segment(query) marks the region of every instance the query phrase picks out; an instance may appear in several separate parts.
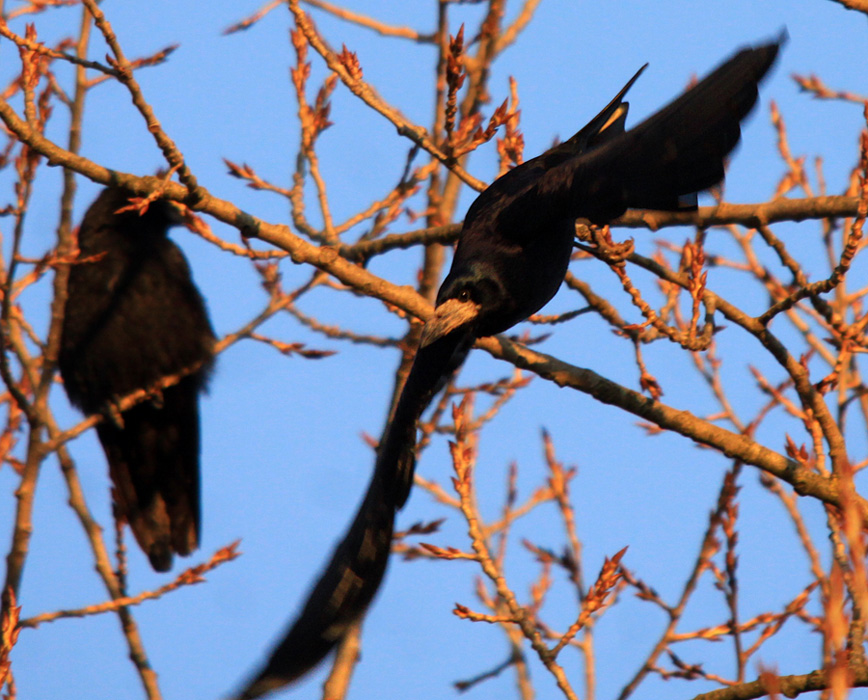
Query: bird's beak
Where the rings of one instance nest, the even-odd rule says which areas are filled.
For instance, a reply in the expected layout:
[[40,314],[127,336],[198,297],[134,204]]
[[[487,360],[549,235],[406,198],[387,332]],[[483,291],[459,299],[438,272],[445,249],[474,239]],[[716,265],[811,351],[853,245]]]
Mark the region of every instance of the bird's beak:
[[461,302],[456,299],[450,299],[436,307],[434,314],[426,323],[422,331],[420,345],[423,348],[476,319],[480,310],[480,306],[470,301]]

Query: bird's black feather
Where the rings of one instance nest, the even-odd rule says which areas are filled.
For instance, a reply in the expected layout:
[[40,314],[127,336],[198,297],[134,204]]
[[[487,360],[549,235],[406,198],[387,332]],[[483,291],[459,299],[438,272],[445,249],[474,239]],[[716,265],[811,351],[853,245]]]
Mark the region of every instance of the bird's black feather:
[[70,401],[87,414],[110,412],[113,402],[137,389],[151,388],[164,377],[196,368],[156,398],[138,404],[97,426],[98,435],[108,460],[115,502],[156,571],[170,569],[173,552],[185,556],[198,546],[200,523],[198,394],[204,389],[213,360],[214,336],[201,295],[194,284],[185,258],[166,233],[176,219],[175,208],[166,201],[155,201],[142,216],[137,211],[115,212],[129,204],[132,193],[120,187],[105,188],[87,211],[78,232],[80,259],[71,266],[59,359],[60,372]]
[[384,575],[390,551],[395,510],[403,505],[410,492],[415,464],[416,424],[421,413],[444,383],[464,360],[472,342],[470,334],[451,334],[418,351],[393,413],[383,433],[371,482],[358,512],[345,537],[336,548],[327,567],[309,595],[303,609],[264,666],[238,697],[244,700],[256,698],[295,680],[318,664],[370,604]]
[[394,512],[405,503],[412,481],[415,456],[416,422],[440,386],[458,368],[476,338],[502,332],[539,310],[557,291],[566,273],[574,239],[576,217],[604,224],[630,208],[684,209],[695,205],[695,193],[717,184],[724,176],[724,159],[740,139],[740,123],[757,100],[757,84],[775,60],[779,42],[742,50],[690,90],[632,130],[624,131],[627,105],[622,99],[640,71],[602,112],[572,138],[508,172],[483,191],[468,210],[450,270],[439,291],[434,317],[427,322],[423,338],[392,418],[385,429],[368,492],[353,523],[312,592],[302,612],[261,671],[239,697],[254,698],[278,688],[306,673],[340,640],[348,627],[364,613],[381,583],[389,554]]

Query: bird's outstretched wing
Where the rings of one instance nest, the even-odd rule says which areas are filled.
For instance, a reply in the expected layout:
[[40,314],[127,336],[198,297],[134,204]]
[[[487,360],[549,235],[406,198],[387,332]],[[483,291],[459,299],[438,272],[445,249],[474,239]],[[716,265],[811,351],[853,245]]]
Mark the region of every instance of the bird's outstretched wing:
[[299,678],[317,665],[343,637],[348,629],[369,606],[383,578],[390,553],[395,509],[389,494],[392,488],[375,472],[364,499],[344,539],[336,547],[325,569],[309,595],[303,608],[284,637],[273,650],[264,666],[237,696],[238,700],[258,698]]
[[462,363],[474,339],[466,332],[457,331],[421,348],[417,353],[395,409],[383,433],[373,474],[364,499],[346,535],[336,548],[324,571],[310,593],[302,610],[283,639],[274,649],[265,665],[237,697],[241,700],[256,698],[296,680],[319,663],[343,637],[347,630],[368,608],[382,581],[390,554],[395,512],[406,502],[412,483],[415,465],[416,425],[421,414],[445,382]]

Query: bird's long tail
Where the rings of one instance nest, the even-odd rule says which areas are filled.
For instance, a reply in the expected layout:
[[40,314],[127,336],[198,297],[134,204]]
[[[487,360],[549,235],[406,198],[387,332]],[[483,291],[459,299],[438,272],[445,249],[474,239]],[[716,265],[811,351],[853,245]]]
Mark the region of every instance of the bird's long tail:
[[171,567],[174,552],[185,557],[198,547],[200,524],[199,440],[198,392],[201,379],[193,375],[164,391],[159,406],[147,401],[130,408],[121,415],[123,428],[107,420],[97,426],[98,435],[108,460],[115,502],[156,571],[168,571]]
[[596,223],[606,223],[630,208],[677,210],[695,205],[695,194],[720,183],[724,177],[725,159],[740,140],[740,124],[756,103],[759,83],[773,64],[783,40],[783,35],[778,41],[741,50],[674,101],[629,131],[612,136],[598,147],[585,152],[549,171],[539,184],[540,195],[559,202],[572,216],[589,218]]

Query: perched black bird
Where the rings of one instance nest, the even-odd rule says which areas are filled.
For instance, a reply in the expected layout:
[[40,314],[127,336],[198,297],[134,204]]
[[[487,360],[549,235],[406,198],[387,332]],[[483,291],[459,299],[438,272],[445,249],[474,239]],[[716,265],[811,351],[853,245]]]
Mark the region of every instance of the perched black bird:
[[415,460],[416,422],[438,389],[459,367],[476,338],[501,333],[539,310],[556,293],[566,273],[573,244],[577,217],[603,225],[632,208],[671,210],[696,208],[696,194],[720,182],[724,176],[724,160],[740,139],[740,123],[757,101],[757,85],[775,60],[780,42],[744,49],[666,107],[630,131],[624,129],[628,104],[622,99],[641,69],[599,115],[568,141],[507,172],[478,196],[466,215],[450,271],[439,290],[434,316],[427,321],[415,360],[392,417],[384,431],[370,487],[356,517],[292,627],[264,667],[239,697],[255,698],[299,678],[321,660],[367,608],[382,580],[390,549],[394,511],[403,506],[411,489]]
[[[81,259],[71,266],[59,361],[60,372],[70,401],[88,415],[105,411],[109,416],[95,428],[108,460],[116,506],[130,525],[139,544],[157,572],[170,569],[174,552],[186,556],[198,546],[200,523],[199,440],[198,394],[204,389],[213,361],[215,339],[202,297],[193,282],[187,262],[179,248],[166,236],[168,228],[179,221],[176,208],[164,199],[153,202],[142,216],[136,211],[119,212],[135,194],[121,187],[106,188],[86,212],[77,236]],[[152,388],[160,379],[195,367],[194,371],[153,398],[117,414],[112,402],[137,389]]]

